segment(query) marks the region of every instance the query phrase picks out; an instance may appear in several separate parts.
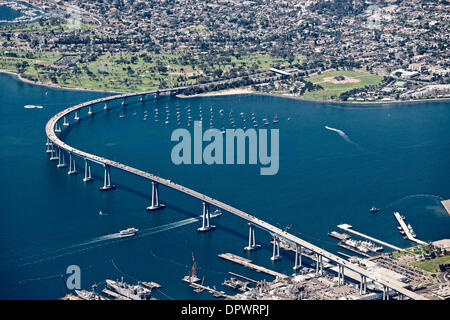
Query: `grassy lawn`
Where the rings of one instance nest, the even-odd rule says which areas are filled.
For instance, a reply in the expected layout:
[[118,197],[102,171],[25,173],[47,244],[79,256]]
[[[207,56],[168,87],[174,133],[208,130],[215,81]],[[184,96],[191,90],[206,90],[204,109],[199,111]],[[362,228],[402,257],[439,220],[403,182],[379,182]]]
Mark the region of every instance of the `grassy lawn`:
[[435,273],[439,271],[439,265],[444,264],[449,264],[450,262],[450,256],[448,255],[446,256],[438,257],[433,259],[421,261],[419,262],[412,262],[411,265],[415,267],[419,268],[432,273]]
[[393,258],[397,258],[404,255],[413,254],[409,249],[404,249],[406,250],[392,252],[392,254]]
[[[64,87],[72,87],[112,91],[119,91],[130,92],[189,85],[201,81],[208,81],[222,77],[234,77],[239,72],[252,72],[260,70],[266,70],[272,67],[288,66],[290,62],[286,59],[273,57],[268,55],[225,56],[209,55],[192,57],[179,54],[104,54],[98,57],[95,61],[79,63],[74,67],[59,70],[49,67],[43,67],[38,65],[53,65],[62,55],[35,53],[33,58],[29,58],[29,53],[21,51],[13,51],[17,57],[7,56],[4,51],[0,50],[0,69],[9,71],[18,72],[17,64],[26,61],[30,65],[23,70],[22,75],[26,78],[44,83],[56,83]],[[294,62],[302,61],[300,57],[295,57]]]
[[[333,96],[337,98],[342,93],[350,90],[356,88],[360,88],[364,87],[368,85],[377,85],[382,82],[383,77],[381,76],[362,71],[330,71],[314,76],[305,79],[313,83],[321,85],[324,89],[304,93],[303,97],[309,99],[318,100],[331,99]],[[330,82],[325,82],[324,78],[330,77],[333,78],[338,76],[342,76],[354,78],[359,80],[359,82],[350,83],[334,84]]]

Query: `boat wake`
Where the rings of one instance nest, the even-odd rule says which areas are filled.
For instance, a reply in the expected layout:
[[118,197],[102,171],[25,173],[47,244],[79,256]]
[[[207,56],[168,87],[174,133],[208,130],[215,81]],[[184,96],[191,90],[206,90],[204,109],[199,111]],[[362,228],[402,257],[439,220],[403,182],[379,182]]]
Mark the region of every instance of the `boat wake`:
[[399,203],[403,201],[411,198],[424,197],[438,199],[438,201],[440,201],[444,199],[440,196],[428,194],[412,194],[414,195],[410,195],[406,196],[394,201],[395,202],[390,203],[383,208],[384,209],[392,207]]
[[[11,267],[18,268],[30,265],[44,262],[70,255],[83,252],[89,250],[107,245],[144,237],[177,228],[200,221],[200,219],[196,217],[181,220],[163,225],[140,230],[136,236],[132,237],[121,237],[119,233],[113,233],[97,237],[85,242],[62,248],[30,257],[7,261],[2,265],[0,269],[6,269]],[[30,258],[34,258],[34,260],[29,261]],[[13,265],[18,262],[20,264]],[[215,217],[212,214],[211,217]]]
[[341,137],[347,142],[354,145],[359,148],[362,149],[364,149],[361,146],[350,139],[345,132],[339,129],[334,128],[327,126],[323,126],[328,130],[333,131],[339,134],[340,138]]

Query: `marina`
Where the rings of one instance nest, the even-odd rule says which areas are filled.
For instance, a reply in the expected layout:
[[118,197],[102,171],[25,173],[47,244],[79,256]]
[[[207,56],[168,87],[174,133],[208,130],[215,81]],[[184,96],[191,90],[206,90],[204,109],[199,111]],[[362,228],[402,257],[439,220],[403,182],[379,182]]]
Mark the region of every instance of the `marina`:
[[375,238],[364,234],[353,229],[352,230],[352,225],[346,224],[341,224],[337,226],[337,227],[347,232],[348,232],[352,233],[361,237],[380,244],[386,247],[388,247],[396,251],[400,251],[403,250],[403,249],[383,241],[379,240]]

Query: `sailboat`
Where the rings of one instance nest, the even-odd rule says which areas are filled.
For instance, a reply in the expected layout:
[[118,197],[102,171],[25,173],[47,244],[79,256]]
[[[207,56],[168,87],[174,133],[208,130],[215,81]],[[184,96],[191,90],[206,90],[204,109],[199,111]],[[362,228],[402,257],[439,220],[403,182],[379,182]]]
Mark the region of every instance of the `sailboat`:
[[273,123],[278,123],[279,121],[276,113],[273,120]]

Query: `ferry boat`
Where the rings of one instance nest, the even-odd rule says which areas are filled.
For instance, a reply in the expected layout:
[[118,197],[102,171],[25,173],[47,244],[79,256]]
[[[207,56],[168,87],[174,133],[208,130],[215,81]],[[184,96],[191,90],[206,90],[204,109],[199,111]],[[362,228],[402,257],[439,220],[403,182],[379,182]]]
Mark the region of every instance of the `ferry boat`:
[[123,230],[120,231],[119,234],[121,237],[128,237],[136,235],[139,231],[137,228],[132,228],[134,227]]
[[133,300],[151,300],[151,290],[148,289],[142,286],[138,283],[137,285],[130,285],[124,282],[123,283],[123,277],[120,282],[107,279],[106,280],[107,287],[112,290],[123,296],[124,296]]

